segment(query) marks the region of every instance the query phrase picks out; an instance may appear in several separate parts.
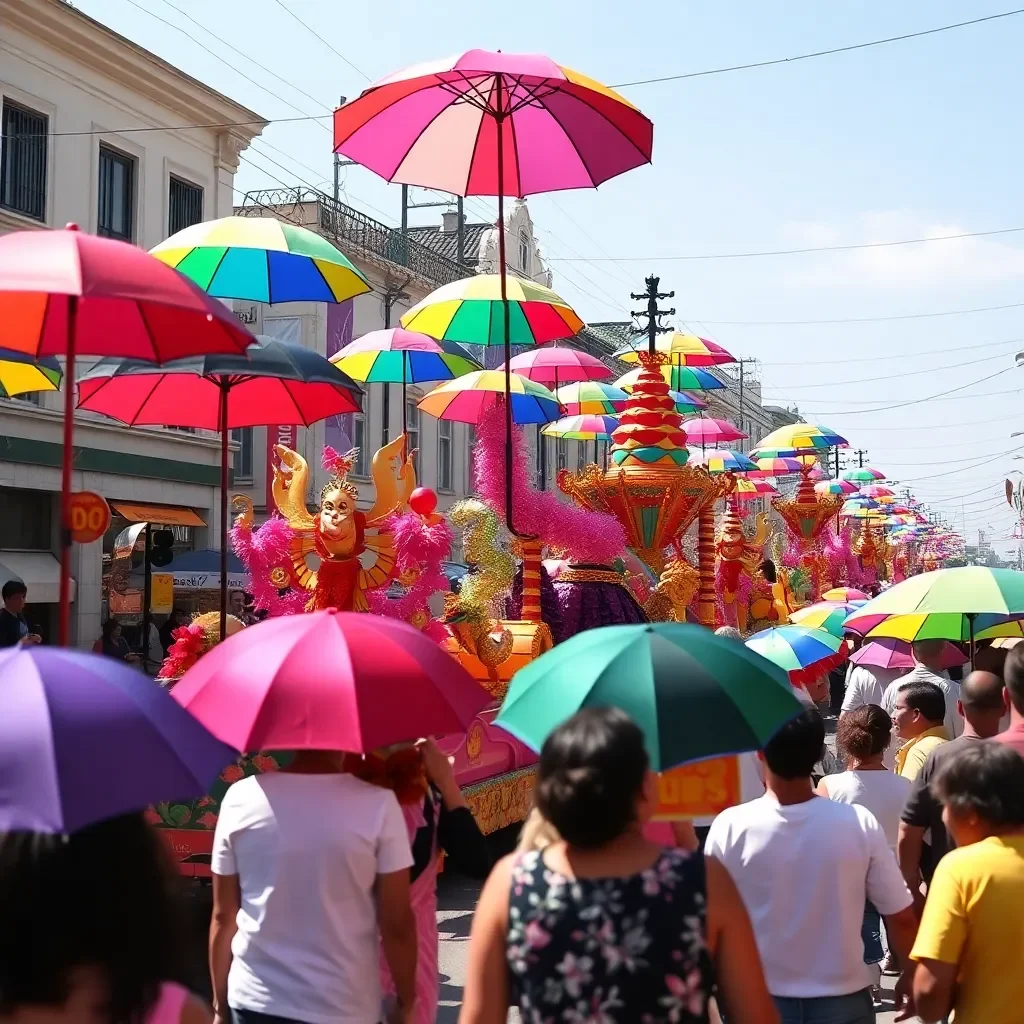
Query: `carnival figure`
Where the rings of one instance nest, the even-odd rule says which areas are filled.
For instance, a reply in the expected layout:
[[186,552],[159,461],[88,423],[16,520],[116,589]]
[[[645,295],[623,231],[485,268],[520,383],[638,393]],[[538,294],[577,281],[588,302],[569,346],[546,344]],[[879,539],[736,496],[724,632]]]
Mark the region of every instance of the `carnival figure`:
[[741,520],[732,508],[726,511],[716,543],[717,573],[725,624],[735,626],[742,633],[746,633],[751,590],[759,573],[763,550],[768,538],[767,515],[758,516],[755,536],[749,539],[743,530]]

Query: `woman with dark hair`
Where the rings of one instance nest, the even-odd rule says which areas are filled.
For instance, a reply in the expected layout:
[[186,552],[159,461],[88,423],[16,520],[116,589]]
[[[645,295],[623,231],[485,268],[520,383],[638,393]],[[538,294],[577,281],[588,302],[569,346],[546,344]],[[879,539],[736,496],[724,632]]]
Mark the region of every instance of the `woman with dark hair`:
[[171,895],[176,878],[162,841],[139,814],[127,814],[85,828],[68,836],[15,832],[0,834],[0,907],[4,916],[0,937],[0,1020],[23,1024],[207,1024],[213,1014],[172,979],[181,976],[179,933]]
[[[909,780],[888,770],[882,761],[892,736],[892,720],[885,710],[872,703],[856,708],[842,715],[837,726],[837,747],[846,764],[846,772],[822,777],[815,792],[836,802],[861,805],[872,813],[881,827],[887,842],[895,855],[901,816],[912,787]],[[870,901],[866,901],[862,935],[865,947],[864,962],[872,966],[881,964],[885,957],[882,941],[882,925],[880,913]],[[881,968],[875,968],[872,994],[877,1010]]]
[[131,652],[129,645],[122,635],[122,627],[116,619],[111,618],[104,622],[102,629],[101,654],[131,663],[139,662],[139,657]]
[[717,979],[717,1000],[728,1018],[750,1024],[776,1024],[778,1018],[765,984],[750,922],[732,879],[718,862],[693,852],[661,847],[644,839],[643,828],[654,808],[655,784],[639,727],[623,712],[611,707],[581,710],[548,736],[540,754],[535,795],[537,809],[559,838],[543,849],[507,856],[491,872],[474,915],[460,1024],[504,1024],[509,1005],[518,1004],[524,1024],[601,1019],[607,1023],[707,1022],[709,996]]

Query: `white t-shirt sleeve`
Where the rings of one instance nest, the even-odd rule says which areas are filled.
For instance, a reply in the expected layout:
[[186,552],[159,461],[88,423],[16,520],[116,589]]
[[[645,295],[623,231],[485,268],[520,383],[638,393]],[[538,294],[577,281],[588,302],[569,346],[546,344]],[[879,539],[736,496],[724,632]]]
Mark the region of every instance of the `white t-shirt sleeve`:
[[858,671],[856,666],[851,665],[846,682],[846,689],[842,705],[841,712],[848,712],[864,704],[862,693],[862,674]]
[[405,821],[397,800],[393,793],[387,792],[385,800],[377,846],[377,874],[388,874],[413,866],[413,857]]
[[893,853],[877,820],[871,812],[859,805],[855,805],[864,836],[869,859],[866,886],[867,897],[874,905],[882,916],[887,916],[900,912],[911,905],[912,899]]
[[211,870],[214,875],[229,876],[238,874],[238,870],[233,845],[233,835],[237,825],[237,802],[231,798],[233,787],[229,787],[222,801],[215,830],[212,852]]

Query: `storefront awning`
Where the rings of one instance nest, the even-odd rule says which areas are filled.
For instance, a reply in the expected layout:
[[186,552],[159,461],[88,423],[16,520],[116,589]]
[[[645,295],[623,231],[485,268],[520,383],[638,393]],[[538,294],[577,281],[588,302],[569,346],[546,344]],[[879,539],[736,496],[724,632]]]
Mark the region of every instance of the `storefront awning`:
[[[27,600],[28,604],[56,604],[59,600],[60,563],[56,557],[48,552],[0,551],[0,586],[12,579],[17,579],[24,583],[28,589]],[[70,600],[75,600],[75,580],[71,579]]]
[[200,527],[207,525],[194,510],[182,507],[164,506],[119,502],[109,502],[113,510],[130,522],[148,522],[164,526]]

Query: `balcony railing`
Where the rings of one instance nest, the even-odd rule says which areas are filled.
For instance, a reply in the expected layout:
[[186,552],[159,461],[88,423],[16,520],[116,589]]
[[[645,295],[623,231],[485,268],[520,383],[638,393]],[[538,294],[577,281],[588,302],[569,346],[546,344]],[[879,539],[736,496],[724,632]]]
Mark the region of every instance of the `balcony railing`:
[[[350,246],[390,263],[437,286],[472,276],[473,270],[435,252],[427,246],[403,235],[401,231],[376,220],[320,191],[310,188],[263,190],[245,193],[241,210],[242,214],[259,215],[260,209],[269,209],[281,216],[281,207],[291,207],[296,211],[303,209],[302,224],[319,232],[343,248]],[[305,207],[314,205],[316,212],[316,223],[306,223]]]

